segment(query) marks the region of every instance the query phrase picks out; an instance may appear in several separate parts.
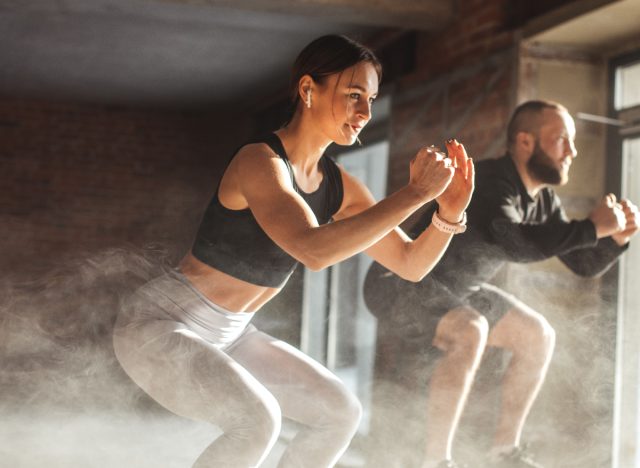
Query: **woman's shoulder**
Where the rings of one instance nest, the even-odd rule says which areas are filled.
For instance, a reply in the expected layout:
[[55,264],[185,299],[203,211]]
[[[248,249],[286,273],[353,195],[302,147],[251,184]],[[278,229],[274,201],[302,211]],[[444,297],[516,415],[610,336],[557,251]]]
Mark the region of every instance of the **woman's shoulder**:
[[268,164],[269,160],[276,158],[280,159],[279,155],[276,152],[270,145],[265,142],[259,141],[252,141],[245,144],[238,149],[235,154],[233,160],[244,166],[248,164],[252,166]]
[[250,142],[241,147],[236,154],[228,168],[231,178],[239,184],[244,185],[248,184],[252,185],[256,184],[263,187],[270,186],[274,182],[290,184],[291,178],[291,174],[286,159],[282,157],[268,144],[264,142]]

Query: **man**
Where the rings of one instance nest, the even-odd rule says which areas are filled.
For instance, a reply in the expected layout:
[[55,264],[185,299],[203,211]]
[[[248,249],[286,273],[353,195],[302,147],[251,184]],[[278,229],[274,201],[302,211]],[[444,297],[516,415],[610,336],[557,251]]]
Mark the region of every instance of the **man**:
[[[429,384],[425,457],[421,468],[457,467],[451,456],[453,439],[485,347],[503,348],[512,354],[501,387],[502,404],[487,465],[498,468],[541,467],[520,447],[520,438],[526,418],[544,380],[554,350],[555,332],[543,316],[512,296],[486,283],[505,262],[532,262],[556,256],[570,269],[581,276],[596,276],[607,270],[627,247],[629,240],[638,230],[638,208],[628,200],[617,202],[613,194],[606,195],[585,220],[568,220],[557,196],[550,187],[567,184],[571,164],[577,153],[574,145],[575,125],[566,108],[559,104],[546,101],[529,101],[515,109],[507,130],[508,153],[501,158],[479,162],[476,166],[476,189],[468,211],[468,227],[466,233],[456,236],[438,266],[420,283],[411,283],[400,279],[374,263],[367,277],[365,295],[368,306],[379,319],[378,337],[391,335],[402,341],[420,340],[427,346],[434,346],[442,355],[434,364]],[[436,206],[418,224],[428,224]]]

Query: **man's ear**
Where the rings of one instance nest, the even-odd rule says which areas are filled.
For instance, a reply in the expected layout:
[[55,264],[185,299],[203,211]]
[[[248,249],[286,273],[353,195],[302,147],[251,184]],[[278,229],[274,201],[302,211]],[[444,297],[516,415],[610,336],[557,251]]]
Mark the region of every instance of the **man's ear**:
[[536,139],[534,134],[528,132],[520,131],[516,136],[516,147],[518,151],[528,154],[532,153],[535,147],[535,143]]

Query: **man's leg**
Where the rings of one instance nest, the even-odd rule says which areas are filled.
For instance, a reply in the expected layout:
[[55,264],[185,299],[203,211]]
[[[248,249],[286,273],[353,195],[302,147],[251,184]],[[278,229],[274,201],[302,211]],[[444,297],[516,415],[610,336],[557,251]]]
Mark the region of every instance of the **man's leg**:
[[487,342],[488,330],[488,321],[473,309],[460,307],[451,310],[444,315],[438,324],[433,342],[434,345],[444,353],[434,369],[429,386],[429,395],[427,405],[427,442],[423,468],[431,468],[443,460],[450,460],[453,438]]
[[[425,409],[429,382],[442,353],[433,343],[439,324],[447,312],[462,306],[463,302],[431,276],[418,283],[411,283],[398,278],[387,288],[381,288],[391,300],[384,301],[377,297],[368,304],[378,319],[375,374],[373,389],[370,439],[371,447],[368,451],[368,466],[397,468],[418,467],[424,462],[424,435],[427,413]],[[447,449],[445,436],[444,449],[434,451],[434,456],[439,456],[439,460],[446,458]],[[442,334],[454,325],[445,327],[451,318],[441,325]],[[482,342],[482,347],[486,342],[488,330],[485,325]],[[434,431],[440,435],[436,427]]]
[[502,348],[511,352],[512,356],[502,383],[502,399],[500,416],[494,439],[494,450],[518,447],[524,423],[544,381],[555,345],[555,331],[542,315],[520,302],[517,307],[512,307],[496,324],[489,333],[488,346]]

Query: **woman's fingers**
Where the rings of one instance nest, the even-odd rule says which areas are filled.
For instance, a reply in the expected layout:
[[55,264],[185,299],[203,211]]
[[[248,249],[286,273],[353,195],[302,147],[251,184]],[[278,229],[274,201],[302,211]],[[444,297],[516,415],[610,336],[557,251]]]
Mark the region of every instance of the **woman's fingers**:
[[454,168],[460,169],[465,179],[469,179],[469,175],[468,164],[469,158],[463,145],[458,142],[454,139],[451,139],[446,142],[447,147],[449,156],[452,160]]
[[460,167],[459,160],[458,150],[455,144],[453,139],[451,139],[446,141],[445,146],[446,144],[448,154],[450,159],[452,160],[452,164],[454,168],[456,168]]
[[469,179],[468,163],[470,159],[469,158],[464,147],[465,146],[461,144],[456,141],[457,146],[458,150],[459,160],[459,165],[464,168],[464,173],[465,179]]

